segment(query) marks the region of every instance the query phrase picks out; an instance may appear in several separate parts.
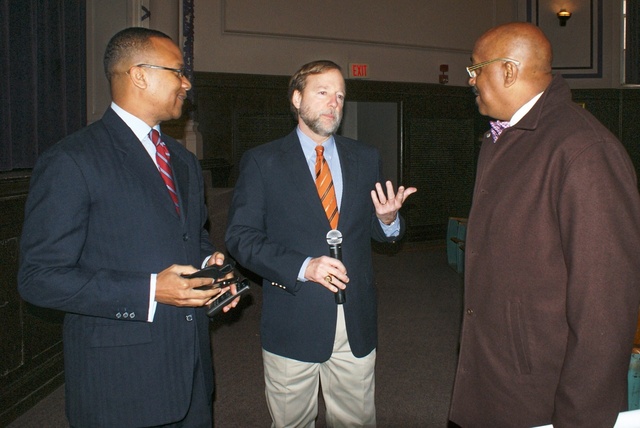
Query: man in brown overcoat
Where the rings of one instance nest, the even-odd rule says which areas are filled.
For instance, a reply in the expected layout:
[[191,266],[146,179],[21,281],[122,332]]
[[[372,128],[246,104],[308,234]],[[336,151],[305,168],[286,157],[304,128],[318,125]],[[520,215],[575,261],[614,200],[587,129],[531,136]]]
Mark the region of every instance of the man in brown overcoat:
[[640,201],[634,167],[621,143],[585,109],[572,101],[569,87],[560,75],[551,75],[552,51],[548,40],[538,27],[525,23],[510,23],[491,29],[476,42],[468,70],[480,113],[498,120],[485,135],[478,162],[477,174],[466,240],[465,281],[465,302],[460,354],[449,419],[462,427],[529,427],[553,423],[554,427],[613,427],[619,411],[626,409],[626,380],[640,299]]

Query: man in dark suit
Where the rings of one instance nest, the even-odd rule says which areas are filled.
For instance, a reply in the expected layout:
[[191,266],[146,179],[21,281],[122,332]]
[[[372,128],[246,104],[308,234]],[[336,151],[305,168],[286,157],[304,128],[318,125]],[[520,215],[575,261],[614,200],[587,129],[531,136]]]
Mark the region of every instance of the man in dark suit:
[[[275,426],[312,427],[317,414],[317,397],[320,380],[327,410],[326,417],[329,426],[375,426],[374,385],[375,350],[377,345],[376,304],[371,255],[371,239],[393,242],[402,236],[404,223],[398,212],[404,200],[417,189],[400,187],[396,195],[390,182],[386,182],[386,194],[381,185],[382,176],[378,151],[373,147],[334,134],[340,124],[345,96],[345,83],[339,66],[329,61],[317,61],[304,65],[291,79],[289,89],[290,101],[299,126],[288,136],[248,151],[242,158],[239,179],[235,187],[226,238],[230,254],[244,266],[263,277],[262,340],[267,402]],[[342,261],[331,257],[326,235],[336,225],[343,235]],[[314,181],[328,167],[331,177],[328,187],[319,192]],[[334,295],[338,290],[345,290],[346,302],[337,305]],[[335,197],[335,202],[324,205],[324,196]],[[327,163],[315,165],[323,156]],[[322,157],[315,150],[323,150]]]
[[640,298],[640,200],[634,168],[622,144],[589,112],[572,101],[569,87],[560,75],[552,76],[552,48],[541,29],[529,23],[515,22],[493,28],[480,37],[474,46],[469,74],[480,113],[506,123],[493,122],[492,131],[485,134],[478,161],[477,176],[467,231],[465,253],[465,308],[459,359],[449,418],[462,427],[527,427],[551,424],[556,427],[613,427],[620,410],[626,409],[626,382]]
[[225,256],[215,252],[204,226],[207,219],[200,166],[195,156],[166,134],[152,135],[162,121],[180,117],[185,94],[192,86],[184,74],[181,50],[164,33],[142,28],[128,28],[113,36],[105,52],[105,71],[111,87],[112,103],[102,119],[66,138],[41,155],[33,172],[22,237],[19,291],[24,299],[36,305],[66,311],[63,335],[64,344],[67,414],[71,427],[126,427],[159,426],[211,427],[213,379],[208,318],[203,307],[221,291],[194,289],[211,283],[211,279],[186,279],[182,276],[206,264],[222,264]]

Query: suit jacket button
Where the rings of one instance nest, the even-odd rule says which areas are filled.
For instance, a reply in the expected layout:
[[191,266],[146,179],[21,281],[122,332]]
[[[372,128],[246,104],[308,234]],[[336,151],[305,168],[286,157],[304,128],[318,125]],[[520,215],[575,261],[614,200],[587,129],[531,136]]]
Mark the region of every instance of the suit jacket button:
[[123,315],[119,312],[115,315],[117,319],[120,319],[122,316]]
[[185,321],[191,322],[193,320],[193,316],[191,315],[186,315],[185,319],[187,320]]
[[187,241],[189,240],[189,236],[188,233],[184,233],[186,234],[183,234],[183,241]]
[[134,319],[135,317],[135,313],[133,312],[132,311],[129,315],[130,319]]

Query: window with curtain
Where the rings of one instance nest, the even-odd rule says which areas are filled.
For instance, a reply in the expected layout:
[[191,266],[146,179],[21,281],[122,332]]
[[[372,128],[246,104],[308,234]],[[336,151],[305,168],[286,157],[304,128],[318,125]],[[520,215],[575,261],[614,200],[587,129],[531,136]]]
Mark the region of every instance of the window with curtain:
[[86,121],[85,48],[85,2],[76,0],[0,0],[0,110],[0,172],[33,167],[37,156],[60,139],[85,125]]

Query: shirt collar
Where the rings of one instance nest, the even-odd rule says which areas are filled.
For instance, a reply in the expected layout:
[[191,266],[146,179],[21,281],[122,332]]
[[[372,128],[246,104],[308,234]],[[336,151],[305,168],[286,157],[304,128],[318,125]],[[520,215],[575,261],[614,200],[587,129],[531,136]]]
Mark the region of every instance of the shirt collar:
[[[315,149],[317,145],[312,139],[302,132],[298,126],[296,129],[298,137],[307,161],[311,159],[315,159],[316,155]],[[324,148],[323,156],[329,161],[331,160],[333,155],[335,151],[335,140],[333,135],[331,135],[321,144]]]
[[[147,137],[152,128],[141,119],[137,117],[123,109],[114,102],[112,102],[111,107],[114,111],[125,123],[134,133],[141,142],[145,137]],[[153,129],[160,131],[159,125],[156,125]]]
[[541,96],[542,96],[543,92],[541,92],[535,96],[516,111],[512,117],[510,121],[510,126],[514,126],[517,123],[530,111]]

